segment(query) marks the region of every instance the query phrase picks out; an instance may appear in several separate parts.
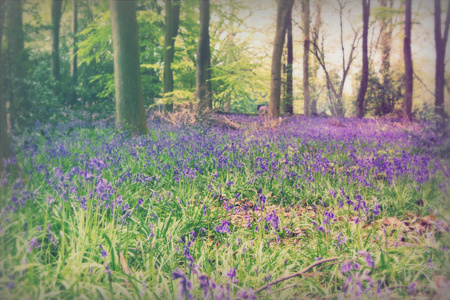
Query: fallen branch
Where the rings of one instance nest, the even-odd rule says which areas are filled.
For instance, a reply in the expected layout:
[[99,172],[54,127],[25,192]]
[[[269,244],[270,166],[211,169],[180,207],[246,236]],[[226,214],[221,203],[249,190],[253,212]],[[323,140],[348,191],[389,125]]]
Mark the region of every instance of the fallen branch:
[[311,274],[307,274],[303,275],[306,276],[296,283],[286,287],[279,289],[267,294],[267,295],[262,296],[260,297],[264,297],[275,294],[282,291],[287,289],[292,288],[298,285],[309,277],[311,277],[315,276],[318,271],[326,267],[336,264],[340,262],[336,262],[322,266],[315,271]]
[[267,288],[269,284],[271,285],[276,284],[285,280],[287,280],[291,278],[304,275],[307,272],[316,266],[329,262],[338,260],[340,258],[338,257],[332,257],[334,258],[323,259],[315,262],[299,272],[277,279],[272,282],[269,282],[255,291],[255,293],[258,293],[262,291]]

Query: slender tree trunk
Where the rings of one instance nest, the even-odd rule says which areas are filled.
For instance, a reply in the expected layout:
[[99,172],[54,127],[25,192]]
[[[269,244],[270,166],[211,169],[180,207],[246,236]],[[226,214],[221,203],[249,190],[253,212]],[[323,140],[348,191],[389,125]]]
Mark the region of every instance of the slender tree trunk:
[[[383,89],[381,109],[379,112],[380,115],[389,114],[394,110],[394,106],[392,94],[391,78],[390,65],[390,57],[392,42],[392,17],[384,17],[381,22],[380,42],[381,48],[381,71],[383,83]],[[380,0],[380,7],[387,7],[387,0]],[[393,6],[393,0],[390,0],[390,4],[389,6],[392,10]]]
[[367,89],[368,81],[369,70],[368,63],[369,65],[368,58],[368,33],[370,10],[370,0],[362,0],[363,12],[363,37],[362,50],[363,54],[362,63],[362,77],[358,96],[357,101],[356,115],[358,118],[362,118],[364,114],[364,100]]
[[287,28],[289,14],[291,13],[292,7],[294,3],[294,0],[277,0],[277,12],[276,31],[273,50],[272,60],[271,83],[271,89],[269,107],[269,117],[280,117],[280,107],[281,85],[281,61],[283,50],[283,46],[285,38],[286,26]]
[[78,24],[78,0],[72,0],[73,11],[72,20],[72,35],[73,33],[72,49],[71,74],[72,86],[73,88],[72,103],[76,103],[77,99],[76,89],[77,83],[77,56],[78,46],[77,42]]
[[51,16],[52,24],[51,47],[51,73],[55,80],[58,81],[61,79],[60,70],[59,47],[60,29],[60,23],[62,12],[62,0],[52,0],[51,5]]
[[[174,85],[173,78],[173,74],[172,65],[174,57],[175,49],[174,50],[176,36],[177,36],[179,27],[180,1],[178,0],[165,0],[165,29],[164,52],[163,89],[164,94],[173,92]],[[173,111],[173,101],[165,104],[165,109],[168,111]]]
[[444,35],[442,37],[441,30],[441,0],[434,0],[434,20],[435,26],[434,31],[435,39],[436,59],[435,82],[435,113],[442,118],[446,117],[444,102],[445,82],[445,59],[446,49],[450,24],[450,0],[448,2],[447,12],[446,16],[445,23]]
[[[7,131],[7,121],[6,104],[5,97],[2,97],[2,73],[0,72],[0,176],[5,170],[5,165],[4,160],[12,156],[12,152],[11,150],[10,143]],[[4,0],[0,0],[0,50],[2,49],[3,26],[4,22],[5,12],[5,7]],[[0,51],[0,70],[2,65],[2,51]]]
[[[320,0],[315,2],[315,9],[316,13],[314,25],[313,39],[318,41],[318,37],[320,32],[322,21],[321,16],[322,0],[321,2]],[[317,104],[319,95],[318,94],[317,88],[317,84],[313,84],[313,97],[311,100],[311,115],[317,115]],[[317,78],[317,71],[319,68],[320,64],[318,60],[314,58],[313,72],[311,77],[313,77],[313,81],[316,82]]]
[[310,0],[302,0],[302,23],[304,40],[303,49],[303,86],[304,108],[304,115],[310,118],[311,114],[311,103],[309,81],[309,62],[310,40],[310,34],[309,30],[310,26]]
[[142,91],[138,34],[137,18],[136,13],[136,0],[109,0],[112,28],[114,59],[115,92],[116,100],[116,127],[137,133],[145,133],[148,131],[146,122]]
[[287,33],[287,53],[286,76],[286,94],[284,106],[284,113],[288,115],[293,115],[293,96],[294,98],[293,91],[293,47],[292,24],[292,14],[290,14],[288,18],[288,22],[286,31]]
[[198,44],[197,55],[196,86],[197,94],[199,101],[199,110],[200,112],[212,107],[212,95],[210,79],[211,79],[210,62],[210,41],[209,32],[210,10],[209,0],[200,0],[200,30]]
[[403,105],[403,109],[406,116],[410,119],[412,115],[412,108],[413,86],[413,66],[411,48],[411,30],[412,24],[411,19],[412,15],[411,12],[412,0],[405,0],[405,20],[404,35],[405,33],[404,42],[404,48],[405,72],[405,92]]
[[8,79],[6,77],[8,89],[7,94],[9,98],[9,106],[11,127],[15,128],[19,126],[22,120],[25,110],[25,99],[26,95],[24,81],[25,83],[27,58],[24,49],[23,11],[21,0],[15,1],[5,1],[4,5],[6,13],[6,32],[8,64]]

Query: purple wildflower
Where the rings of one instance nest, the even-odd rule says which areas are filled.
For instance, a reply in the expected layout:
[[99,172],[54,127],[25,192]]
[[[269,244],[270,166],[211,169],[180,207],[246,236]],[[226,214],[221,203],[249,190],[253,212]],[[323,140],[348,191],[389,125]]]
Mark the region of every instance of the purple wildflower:
[[[213,288],[215,287],[215,285],[213,281],[205,274],[202,274],[198,276],[198,281],[200,285],[200,287],[203,291],[204,298],[207,299],[210,297],[207,297],[209,291]],[[213,286],[214,284],[214,287]]]
[[227,277],[231,280],[236,277],[236,269],[233,267],[231,267],[231,268],[226,274]]
[[374,206],[374,213],[376,216],[380,214],[381,210],[380,212],[380,207],[378,203],[375,203]]
[[103,272],[107,274],[109,275],[107,276],[110,276],[112,272],[112,271],[109,266],[110,265],[106,263],[104,266],[105,266],[105,270]]
[[103,248],[102,244],[99,244],[99,246],[101,250],[101,256],[102,258],[106,258],[108,255],[107,251]]
[[188,279],[187,277],[181,269],[177,268],[176,270],[172,272],[172,280],[181,279],[179,284],[180,288],[180,298],[183,299],[186,297],[189,299],[193,299],[193,296],[188,292],[193,289],[192,288],[192,284]]
[[248,217],[248,222],[246,227],[249,228],[251,227],[251,217]]
[[28,250],[28,254],[29,253],[33,250],[33,248],[39,249],[37,248],[40,248],[40,246],[38,242],[37,243],[37,238],[35,237],[33,237],[28,244],[30,246]]
[[416,282],[412,282],[409,286],[408,289],[408,293],[411,295],[414,293],[416,285]]
[[228,220],[222,220],[221,223],[222,224],[215,227],[215,228],[217,232],[224,233],[230,233],[230,225]]
[[272,210],[272,212],[268,215],[266,217],[266,222],[272,224],[273,227],[275,231],[278,231],[279,227],[279,218],[274,210]]
[[350,263],[342,264],[341,267],[341,273],[343,273],[343,274],[350,271],[351,269],[351,263],[349,262]]
[[270,280],[272,277],[273,276],[269,273],[265,275],[264,278],[266,282],[267,280],[267,291],[269,294],[270,290]]
[[248,299],[252,300],[256,299],[256,295],[252,288],[247,288],[249,289],[243,289],[237,292],[236,297],[239,299]]
[[55,202],[55,200],[53,196],[49,196],[51,197],[47,198],[47,202],[50,206],[51,205]]
[[148,241],[150,241],[153,236],[155,236],[155,235],[152,223],[149,223],[149,234],[147,240]]
[[184,247],[183,254],[183,255],[186,259],[187,260],[193,262],[195,261],[193,257],[190,254],[189,249],[188,247]]
[[364,255],[365,257],[366,263],[368,267],[373,268],[374,268],[375,264],[373,259],[369,253],[367,251],[359,250],[358,253],[358,255]]

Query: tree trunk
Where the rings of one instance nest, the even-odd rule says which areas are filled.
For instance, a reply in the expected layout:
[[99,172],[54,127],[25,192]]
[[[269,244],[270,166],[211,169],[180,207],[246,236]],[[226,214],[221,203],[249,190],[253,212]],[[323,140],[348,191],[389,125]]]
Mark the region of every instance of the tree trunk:
[[362,77],[359,91],[357,99],[356,117],[362,118],[364,114],[364,100],[367,89],[368,81],[369,70],[368,65],[368,33],[370,10],[370,0],[362,0],[363,12],[363,37],[362,35],[363,40],[362,47],[363,56],[362,61]]
[[287,34],[287,51],[286,74],[286,95],[284,103],[284,113],[288,115],[293,115],[293,57],[293,47],[292,24],[292,15],[290,14],[288,18],[288,22],[286,30]]
[[144,133],[148,132],[145,116],[142,91],[138,34],[138,30],[136,12],[136,1],[126,0],[109,0],[112,28],[114,63],[115,92],[116,102],[116,127],[138,133]]
[[13,128],[19,126],[22,120],[24,112],[26,111],[25,106],[26,89],[24,84],[26,75],[26,70],[27,58],[24,49],[23,11],[21,0],[15,1],[5,1],[4,5],[6,12],[6,35],[7,45],[8,71],[9,75],[6,79],[8,88],[7,95],[9,98],[9,106],[11,126]]
[[281,85],[281,61],[283,50],[283,44],[284,44],[286,28],[288,23],[288,18],[291,13],[292,7],[294,3],[294,0],[277,0],[277,11],[276,32],[274,42],[272,60],[271,83],[271,87],[269,107],[269,117],[280,117],[280,107]]
[[413,66],[411,50],[411,28],[412,24],[411,19],[411,12],[412,0],[405,0],[405,11],[404,44],[404,48],[405,74],[405,92],[403,105],[403,109],[406,116],[410,119],[412,115],[412,108],[413,86]]
[[[163,82],[163,90],[164,94],[173,92],[174,85],[173,78],[173,74],[172,65],[174,57],[175,49],[174,50],[176,36],[177,36],[179,27],[180,1],[178,0],[165,0],[165,28],[164,51],[164,59]],[[168,103],[166,103],[165,108],[168,111],[173,111],[173,102],[171,101]]]
[[[315,2],[315,9],[316,13],[314,25],[314,30],[313,35],[316,35],[312,38],[314,39],[318,39],[322,23],[321,16],[322,0],[321,2],[320,0]],[[313,86],[313,97],[311,100],[311,115],[317,115],[317,104],[319,96],[318,89],[317,90],[317,85],[316,82]],[[317,79],[317,72],[319,68],[320,64],[318,60],[316,58],[314,61],[313,68],[313,72],[315,73],[310,74],[315,83]]]
[[[382,115],[391,113],[394,109],[394,103],[392,95],[390,64],[390,57],[392,41],[392,17],[384,17],[381,21],[380,43],[381,47],[381,72],[383,83],[382,83],[384,92],[383,92],[381,101],[382,101],[380,114]],[[380,0],[380,7],[387,7],[387,0]],[[390,0],[390,8],[393,9],[393,0]]]
[[72,0],[73,11],[72,20],[72,35],[73,33],[72,49],[71,74],[72,86],[73,88],[72,103],[76,103],[77,99],[76,89],[77,83],[77,56],[78,46],[77,42],[78,24],[78,1],[76,0]]
[[[8,135],[7,130],[7,123],[6,104],[5,97],[2,97],[2,75],[0,71],[0,176],[4,172],[5,168],[4,167],[5,163],[4,160],[12,156],[12,152],[11,149]],[[5,14],[5,7],[4,0],[0,0],[0,49],[2,49],[3,26]],[[0,51],[0,69],[1,71],[2,59],[2,51]]]
[[197,55],[196,82],[196,88],[199,101],[199,111],[202,112],[208,108],[211,109],[212,105],[211,77],[210,64],[210,41],[209,32],[210,10],[210,5],[209,0],[200,0],[200,28],[198,44]]
[[445,61],[446,47],[447,43],[450,24],[450,0],[448,1],[448,5],[445,23],[444,35],[442,37],[441,30],[441,5],[440,0],[434,0],[434,20],[435,26],[434,31],[435,39],[436,59],[435,82],[435,111],[436,115],[444,119],[446,116],[444,104],[445,80]]
[[60,70],[59,47],[60,29],[60,24],[62,12],[62,0],[52,0],[51,5],[51,16],[52,24],[51,47],[51,73],[55,80],[58,81],[61,79]]
[[302,23],[304,40],[303,49],[303,86],[304,108],[304,116],[310,117],[312,112],[311,107],[311,102],[309,84],[309,63],[310,35],[309,31],[310,23],[310,0],[302,0]]

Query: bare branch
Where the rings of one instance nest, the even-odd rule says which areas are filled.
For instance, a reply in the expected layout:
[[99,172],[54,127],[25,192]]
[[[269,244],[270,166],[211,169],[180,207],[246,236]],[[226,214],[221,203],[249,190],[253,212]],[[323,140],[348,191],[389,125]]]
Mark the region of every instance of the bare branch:
[[332,257],[334,258],[323,259],[315,262],[299,272],[286,276],[280,278],[275,280],[272,282],[268,283],[265,285],[256,290],[255,293],[258,293],[266,289],[269,284],[273,285],[288,279],[299,276],[302,276],[307,272],[316,266],[329,262],[338,260],[340,258],[338,257]]
[[291,285],[274,291],[266,295],[262,296],[263,297],[275,294],[282,291],[287,289],[292,288],[298,285],[309,277],[312,277],[316,275],[318,271],[326,267],[338,264],[340,262],[336,262],[332,263],[322,266],[315,271],[311,274],[307,274],[303,275],[306,276],[296,283]]

